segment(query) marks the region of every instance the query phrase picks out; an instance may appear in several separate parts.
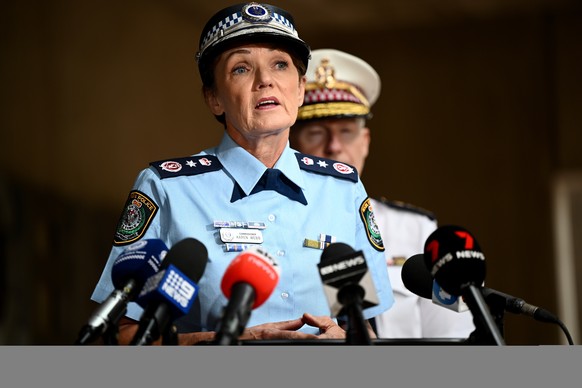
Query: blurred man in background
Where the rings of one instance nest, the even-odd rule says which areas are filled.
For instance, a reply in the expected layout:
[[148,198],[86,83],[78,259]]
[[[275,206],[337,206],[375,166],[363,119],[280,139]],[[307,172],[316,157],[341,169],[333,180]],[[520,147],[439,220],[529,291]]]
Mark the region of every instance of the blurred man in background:
[[[371,108],[378,98],[381,90],[381,80],[376,71],[365,61],[348,53],[332,49],[313,50],[307,73],[307,81],[303,107],[299,109],[298,118],[291,130],[290,139],[291,147],[303,153],[354,165],[361,177],[369,149],[371,134],[366,122],[371,116]],[[467,311],[459,312],[449,310],[415,294],[406,289],[401,278],[402,264],[411,256],[423,252],[426,239],[437,227],[437,221],[432,213],[406,203],[381,198],[371,200],[375,217],[386,248],[386,263],[394,293],[395,303],[391,309],[375,318],[375,328],[379,338],[468,338],[474,328],[472,313]]]

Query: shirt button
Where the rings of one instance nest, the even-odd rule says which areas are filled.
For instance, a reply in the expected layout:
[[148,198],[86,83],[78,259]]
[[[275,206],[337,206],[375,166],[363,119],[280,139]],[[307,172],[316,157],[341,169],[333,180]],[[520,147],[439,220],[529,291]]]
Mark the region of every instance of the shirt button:
[[281,294],[281,298],[283,299],[287,299],[289,296],[290,295],[286,292],[282,292]]
[[278,250],[277,253],[278,256],[283,256],[285,255],[285,251],[283,250]]
[[275,221],[276,218],[274,214],[270,214],[268,217],[268,220],[272,222]]

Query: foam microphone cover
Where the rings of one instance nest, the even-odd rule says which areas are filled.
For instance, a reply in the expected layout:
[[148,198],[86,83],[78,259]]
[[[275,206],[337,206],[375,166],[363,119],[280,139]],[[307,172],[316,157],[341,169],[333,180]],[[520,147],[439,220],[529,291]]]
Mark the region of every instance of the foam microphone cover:
[[279,271],[277,266],[270,256],[257,248],[250,248],[237,256],[228,266],[222,279],[221,286],[222,291],[227,298],[230,298],[233,287],[236,283],[245,283],[251,285],[255,292],[255,300],[252,309],[259,307],[269,298],[277,284],[279,279]]
[[165,298],[156,290],[165,274],[165,270],[171,265],[178,269],[191,282],[198,283],[204,272],[208,259],[208,253],[206,248],[203,243],[193,238],[185,238],[172,246],[168,251],[160,266],[159,271],[150,277],[141,291],[136,301],[144,309],[150,304],[160,300],[164,301]]
[[482,286],[486,273],[485,258],[475,237],[467,229],[454,225],[446,225],[438,228],[427,238],[424,248],[424,257],[426,265],[432,276],[444,290],[452,295],[460,295],[463,288],[468,285]]
[[432,291],[433,279],[425,263],[424,254],[420,253],[412,256],[405,261],[401,270],[401,278],[405,287],[416,295],[426,299],[432,299]]
[[193,238],[186,238],[179,241],[171,247],[162,263],[162,269],[166,268],[170,264],[171,264],[180,269],[188,278],[196,283],[198,283],[204,272],[208,259],[208,253],[204,244]]
[[167,253],[168,249],[165,243],[159,239],[144,239],[128,246],[116,259],[112,267],[111,275],[113,284],[116,289],[122,289],[131,278],[139,281],[141,288],[147,279],[158,272],[162,261]]
[[344,257],[354,253],[355,251],[350,245],[340,242],[336,242],[327,246],[323,251],[321,257],[321,262],[324,262]]

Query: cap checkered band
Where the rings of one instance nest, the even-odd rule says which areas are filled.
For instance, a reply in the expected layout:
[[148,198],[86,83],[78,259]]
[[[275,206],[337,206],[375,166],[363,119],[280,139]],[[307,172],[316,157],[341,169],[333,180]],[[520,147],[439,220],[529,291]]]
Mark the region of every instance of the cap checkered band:
[[202,41],[199,53],[201,53],[213,43],[226,35],[235,31],[254,26],[266,28],[273,28],[298,38],[298,34],[293,25],[289,20],[280,14],[274,12],[265,20],[254,20],[243,17],[242,12],[236,12],[222,20],[211,28],[209,30]]
[[293,25],[288,19],[281,15],[277,13],[274,13],[273,15],[273,19],[281,24],[291,30],[291,32],[295,34],[296,33]]
[[207,33],[203,41],[201,47],[205,48],[210,40],[222,30],[227,30],[238,23],[242,22],[242,12],[237,12],[227,17],[211,28]]

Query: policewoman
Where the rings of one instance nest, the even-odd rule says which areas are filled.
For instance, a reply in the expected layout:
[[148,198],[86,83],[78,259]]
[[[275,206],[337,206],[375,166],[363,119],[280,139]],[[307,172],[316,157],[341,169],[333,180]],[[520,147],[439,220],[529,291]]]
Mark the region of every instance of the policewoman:
[[[111,282],[111,265],[128,244],[147,238],[160,238],[170,248],[182,239],[194,238],[202,242],[208,250],[208,262],[199,283],[199,293],[190,314],[175,321],[181,345],[212,340],[224,307],[228,303],[219,286],[228,264],[245,248],[259,245],[277,260],[281,276],[274,291],[263,305],[253,310],[247,326],[240,339],[294,339],[345,338],[346,334],[332,318],[317,266],[324,248],[332,241],[342,242],[362,252],[372,273],[378,304],[364,310],[365,319],[371,318],[389,309],[393,302],[391,286],[385,270],[383,241],[378,233],[366,191],[353,166],[331,160],[298,153],[289,147],[288,137],[291,125],[295,122],[305,91],[305,75],[311,49],[298,35],[292,15],[284,10],[267,4],[250,3],[231,6],[220,11],[208,21],[201,34],[197,59],[206,103],[210,111],[225,128],[220,144],[194,155],[153,162],[139,174],[131,190],[116,231],[110,256],[92,296],[93,301],[102,302],[113,289]],[[132,302],[120,330],[120,343],[129,341],[143,310]],[[135,222],[137,217],[145,222]]]
[[[307,74],[306,92],[303,106],[299,109],[297,122],[292,127],[290,136],[291,146],[302,152],[333,159],[353,165],[361,176],[369,151],[371,132],[367,124],[372,115],[371,110],[381,92],[381,79],[372,66],[360,58],[346,52],[334,49],[320,49],[312,51]],[[407,203],[383,198],[372,198],[370,202],[384,243],[386,264],[393,290],[395,302],[393,307],[375,318],[374,323],[379,338],[468,338],[474,328],[471,314],[461,305],[456,311],[434,304],[431,300],[417,296],[404,286],[401,276],[402,265],[409,257],[423,252],[426,239],[437,227],[437,221],[433,213]]]

